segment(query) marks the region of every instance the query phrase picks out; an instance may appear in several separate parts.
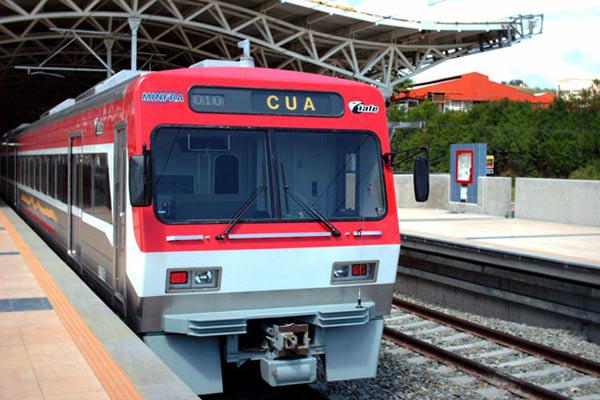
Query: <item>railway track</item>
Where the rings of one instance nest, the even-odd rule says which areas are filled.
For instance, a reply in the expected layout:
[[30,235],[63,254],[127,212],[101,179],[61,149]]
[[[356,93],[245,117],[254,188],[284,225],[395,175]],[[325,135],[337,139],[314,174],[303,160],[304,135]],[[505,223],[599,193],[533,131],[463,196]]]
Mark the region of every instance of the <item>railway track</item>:
[[537,399],[562,399],[575,398],[581,400],[600,399],[600,363],[464,320],[395,298],[393,304],[397,310],[386,322],[384,336],[392,342],[469,374],[521,397]]

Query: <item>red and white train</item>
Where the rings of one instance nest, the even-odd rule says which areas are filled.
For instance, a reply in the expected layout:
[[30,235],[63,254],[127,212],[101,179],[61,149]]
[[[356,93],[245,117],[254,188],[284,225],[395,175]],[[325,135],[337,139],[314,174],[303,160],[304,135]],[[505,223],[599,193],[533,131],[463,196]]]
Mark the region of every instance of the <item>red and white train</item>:
[[365,84],[313,74],[256,68],[200,67],[148,73],[123,71],[74,99],[63,102],[33,123],[4,134],[0,166],[2,197],[38,230],[85,280],[98,291],[160,357],[198,394],[222,392],[222,363],[260,362],[262,377],[273,386],[315,381],[317,358],[321,358],[329,381],[375,377],[384,317],[390,310],[400,246],[390,147],[384,101],[378,90]]

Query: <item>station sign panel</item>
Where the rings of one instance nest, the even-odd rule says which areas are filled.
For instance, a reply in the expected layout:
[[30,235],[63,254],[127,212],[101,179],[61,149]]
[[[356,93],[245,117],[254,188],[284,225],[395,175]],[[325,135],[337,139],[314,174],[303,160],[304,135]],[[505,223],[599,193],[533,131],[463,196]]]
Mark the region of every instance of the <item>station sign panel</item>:
[[189,93],[189,105],[193,111],[201,113],[218,113],[241,114],[296,116],[331,117],[341,117],[344,112],[344,105],[342,97],[336,93],[329,92],[242,88],[216,87],[197,87],[192,88]]
[[456,153],[456,182],[463,185],[469,184],[473,184],[474,154],[473,150],[458,150]]

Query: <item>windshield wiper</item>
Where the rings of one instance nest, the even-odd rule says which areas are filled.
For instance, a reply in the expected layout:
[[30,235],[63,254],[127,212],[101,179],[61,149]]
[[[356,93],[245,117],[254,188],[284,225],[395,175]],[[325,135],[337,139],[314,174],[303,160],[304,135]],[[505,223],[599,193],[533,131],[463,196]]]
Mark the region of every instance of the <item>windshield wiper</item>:
[[293,189],[289,185],[285,185],[284,187],[287,194],[299,204],[309,212],[321,222],[329,229],[334,237],[338,237],[342,235],[339,230],[323,215],[314,208],[308,202],[303,196],[298,193],[295,193]]
[[225,230],[221,234],[215,237],[218,240],[223,240],[227,237],[230,232],[240,221],[247,210],[251,207],[258,197],[259,193],[265,190],[267,186],[263,185],[258,187],[250,196],[240,207],[236,212],[232,218],[232,220]]
[[331,232],[334,237],[338,237],[342,235],[339,230],[323,215],[310,205],[308,201],[300,194],[295,192],[285,181],[285,175],[283,171],[283,164],[281,164],[284,182],[284,189],[286,193],[286,207],[290,207],[287,203],[287,195],[293,199],[310,213],[328,228]]

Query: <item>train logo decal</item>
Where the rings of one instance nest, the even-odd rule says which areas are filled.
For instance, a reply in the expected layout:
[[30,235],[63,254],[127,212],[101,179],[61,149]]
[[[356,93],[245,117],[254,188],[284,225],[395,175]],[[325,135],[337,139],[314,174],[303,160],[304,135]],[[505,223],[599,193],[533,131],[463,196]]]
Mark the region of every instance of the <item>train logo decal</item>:
[[142,102],[147,103],[161,104],[168,103],[180,103],[184,102],[184,96],[181,92],[169,91],[162,91],[160,92],[142,92]]
[[361,101],[349,101],[348,105],[351,111],[356,114],[368,113],[372,113],[374,114],[379,112],[380,108],[379,106],[370,104],[365,104]]
[[21,200],[30,208],[36,211],[44,217],[54,222],[54,223],[58,223],[58,218],[54,211],[50,209],[45,207],[37,200],[31,197],[21,193]]

